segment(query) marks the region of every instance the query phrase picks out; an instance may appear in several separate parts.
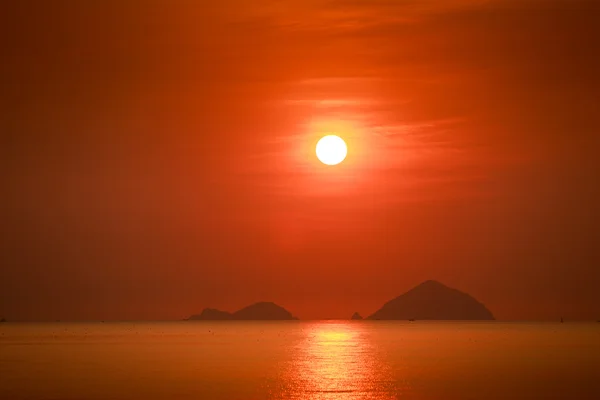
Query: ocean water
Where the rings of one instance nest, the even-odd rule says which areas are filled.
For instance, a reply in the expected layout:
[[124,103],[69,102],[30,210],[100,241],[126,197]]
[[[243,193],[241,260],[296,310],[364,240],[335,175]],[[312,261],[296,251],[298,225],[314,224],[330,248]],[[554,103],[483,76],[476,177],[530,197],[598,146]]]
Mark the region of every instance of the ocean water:
[[600,399],[600,324],[501,323],[401,322],[369,321],[209,322],[183,322],[157,323],[132,322],[112,323],[80,323],[0,324],[0,399],[233,399]]

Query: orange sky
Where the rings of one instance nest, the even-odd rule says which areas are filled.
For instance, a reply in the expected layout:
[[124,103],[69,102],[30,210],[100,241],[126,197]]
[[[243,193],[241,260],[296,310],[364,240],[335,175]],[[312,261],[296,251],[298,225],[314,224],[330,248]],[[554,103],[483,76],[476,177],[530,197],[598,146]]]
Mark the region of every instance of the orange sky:
[[[599,30],[600,8],[595,1],[511,1],[275,0],[81,2],[74,1],[28,1],[1,7],[8,24],[2,27],[0,78],[0,170],[5,194],[0,201],[2,222],[0,315],[10,319],[95,319],[182,318],[210,306],[231,311],[258,300],[276,301],[301,318],[349,317],[355,310],[367,316],[388,300],[424,280],[435,279],[473,294],[502,319],[600,318],[600,157],[600,65]],[[346,138],[350,150],[345,163],[333,168],[321,165],[313,155],[316,139],[330,132]]]

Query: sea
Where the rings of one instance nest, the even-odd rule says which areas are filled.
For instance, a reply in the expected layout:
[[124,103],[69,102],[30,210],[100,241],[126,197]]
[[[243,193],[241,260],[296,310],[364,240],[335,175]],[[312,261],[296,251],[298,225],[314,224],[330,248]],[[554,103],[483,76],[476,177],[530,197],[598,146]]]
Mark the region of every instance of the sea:
[[330,321],[232,322],[181,321],[177,322],[0,323],[0,399],[64,400],[109,399],[113,400],[190,399],[198,400],[297,399],[600,399],[600,323],[563,323]]

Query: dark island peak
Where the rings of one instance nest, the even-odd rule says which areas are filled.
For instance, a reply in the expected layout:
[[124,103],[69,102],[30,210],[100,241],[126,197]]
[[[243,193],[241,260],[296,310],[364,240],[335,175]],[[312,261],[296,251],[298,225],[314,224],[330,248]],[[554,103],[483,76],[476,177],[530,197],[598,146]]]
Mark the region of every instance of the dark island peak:
[[210,308],[206,308],[198,315],[193,315],[188,319],[193,320],[230,320],[234,318],[230,313],[216,309]]
[[465,293],[434,280],[429,280],[420,284],[401,295],[385,303],[383,307],[367,318],[369,319],[398,320],[494,320],[493,315],[484,305],[471,296]]
[[291,313],[282,307],[272,302],[257,302],[233,313],[234,319],[243,320],[291,320],[295,319]]
[[363,317],[357,312],[356,312],[352,315],[351,320],[363,320]]
[[425,287],[431,287],[444,288],[448,288],[447,286],[443,284],[438,281],[434,280],[427,280],[425,281],[413,288],[414,289]]
[[231,313],[215,309],[209,308],[204,309],[200,315],[192,315],[188,320],[293,320],[297,319],[288,311],[282,307],[272,302],[259,302],[243,308],[233,313]]

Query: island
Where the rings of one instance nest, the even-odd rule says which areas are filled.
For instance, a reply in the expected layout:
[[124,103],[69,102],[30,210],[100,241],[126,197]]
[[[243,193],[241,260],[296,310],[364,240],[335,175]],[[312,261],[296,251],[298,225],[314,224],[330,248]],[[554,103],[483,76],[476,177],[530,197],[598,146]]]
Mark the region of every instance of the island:
[[471,296],[456,289],[451,288],[439,282],[433,280],[429,280],[424,282],[405,293],[387,302],[377,311],[366,319],[374,320],[495,320],[493,314],[481,303]]
[[357,312],[356,312],[351,316],[351,320],[363,320],[363,317]]
[[192,315],[188,320],[230,320],[234,318],[230,313],[216,309],[209,308],[205,308],[199,315]]
[[209,308],[204,309],[200,314],[190,316],[188,320],[196,321],[201,320],[254,320],[298,320],[291,313],[282,307],[272,302],[259,302],[243,308],[235,312],[231,313],[215,309]]

